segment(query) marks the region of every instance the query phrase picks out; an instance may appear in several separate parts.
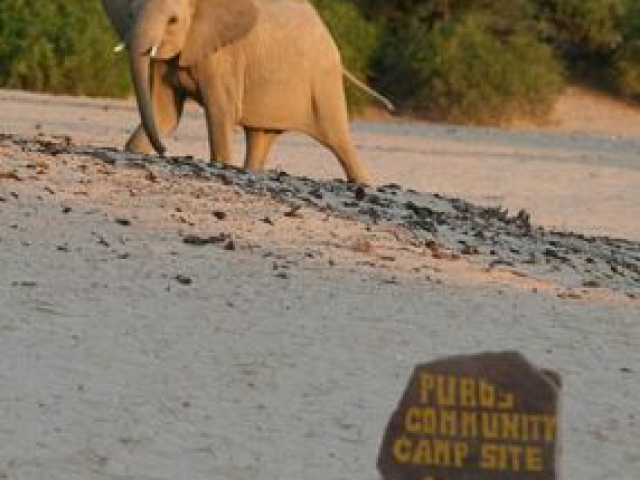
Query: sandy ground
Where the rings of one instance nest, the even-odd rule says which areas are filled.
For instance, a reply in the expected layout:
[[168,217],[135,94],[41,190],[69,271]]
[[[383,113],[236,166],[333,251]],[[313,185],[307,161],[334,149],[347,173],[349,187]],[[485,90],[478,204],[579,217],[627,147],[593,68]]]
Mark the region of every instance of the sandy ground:
[[[391,183],[530,213],[534,224],[632,240],[622,241],[516,230],[509,219],[485,225],[500,238],[496,244],[480,243],[478,255],[466,255],[457,241],[470,238],[459,227],[483,214],[453,208],[432,233],[402,221],[407,213],[398,207],[381,220],[349,210],[346,199],[358,193],[341,183],[317,183],[278,175],[252,176],[218,168],[199,172],[197,162],[138,159],[108,150],[123,143],[138,117],[131,103],[0,92],[0,189],[0,479],[244,479],[249,478],[376,479],[375,461],[382,432],[414,365],[444,355],[516,348],[539,365],[559,371],[563,377],[563,479],[637,479],[640,474],[640,386],[640,281],[636,267],[640,261],[640,134],[632,129],[566,133],[572,127],[511,131],[400,123],[354,123],[354,135],[363,159],[380,184]],[[334,160],[319,147],[300,136],[284,136],[274,152],[271,167],[323,180],[341,175]],[[207,156],[202,116],[193,109],[168,144],[173,155]],[[420,193],[367,189],[363,198],[391,205],[395,197],[443,209],[460,204]],[[527,255],[553,241],[561,253],[530,266],[513,251],[514,242]]]

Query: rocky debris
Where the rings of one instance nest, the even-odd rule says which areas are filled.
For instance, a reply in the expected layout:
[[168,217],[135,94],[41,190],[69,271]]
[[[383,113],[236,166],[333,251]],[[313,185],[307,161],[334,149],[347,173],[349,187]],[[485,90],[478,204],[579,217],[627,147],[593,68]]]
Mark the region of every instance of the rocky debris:
[[38,286],[38,282],[29,280],[24,280],[22,281],[16,281],[12,282],[12,286],[14,287],[18,287],[33,288]]
[[222,232],[216,235],[210,236],[202,236],[193,234],[189,234],[182,237],[183,243],[193,246],[218,245],[222,244],[225,250],[235,250],[235,244],[230,234]]
[[[516,268],[524,274],[535,277],[572,278],[576,287],[596,285],[626,291],[637,291],[640,287],[640,242],[606,237],[591,237],[576,233],[546,229],[534,224],[529,213],[523,209],[513,215],[505,208],[479,206],[458,198],[405,189],[393,183],[375,188],[359,186],[339,180],[326,182],[291,176],[283,172],[252,173],[227,165],[211,163],[191,157],[159,157],[125,153],[114,149],[75,145],[67,138],[43,139],[0,134],[0,142],[10,142],[25,151],[65,153],[84,156],[110,165],[143,169],[174,177],[193,177],[232,186],[251,194],[267,195],[282,203],[289,209],[284,216],[296,218],[303,206],[343,218],[353,219],[372,225],[387,225],[407,231],[410,244],[426,248],[436,258],[454,260],[466,255],[490,269],[502,265]],[[185,243],[193,245],[216,243],[229,246],[230,236],[221,235],[210,237],[183,237]],[[273,219],[266,217],[261,221],[273,225]]]
[[174,278],[180,285],[187,286],[191,285],[194,281],[189,277],[183,274],[179,274],[174,277]]
[[290,209],[283,214],[285,217],[292,218],[302,218],[300,211],[302,207],[301,205],[293,205]]
[[92,232],[92,234],[95,238],[96,239],[96,243],[104,247],[108,248],[112,245],[110,243],[104,236],[97,232]]
[[132,225],[130,224],[132,223],[129,219],[123,218],[115,218],[114,221],[118,225],[127,227]]
[[14,172],[0,172],[0,180],[10,180],[20,182],[24,180],[24,179]]

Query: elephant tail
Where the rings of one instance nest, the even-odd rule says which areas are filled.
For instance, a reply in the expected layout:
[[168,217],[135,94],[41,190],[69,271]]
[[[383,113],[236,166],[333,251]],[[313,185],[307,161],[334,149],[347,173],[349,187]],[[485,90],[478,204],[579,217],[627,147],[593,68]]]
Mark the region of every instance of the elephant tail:
[[389,112],[394,112],[395,108],[392,102],[388,99],[368,86],[357,78],[350,72],[345,68],[343,68],[343,75],[353,84],[382,103]]

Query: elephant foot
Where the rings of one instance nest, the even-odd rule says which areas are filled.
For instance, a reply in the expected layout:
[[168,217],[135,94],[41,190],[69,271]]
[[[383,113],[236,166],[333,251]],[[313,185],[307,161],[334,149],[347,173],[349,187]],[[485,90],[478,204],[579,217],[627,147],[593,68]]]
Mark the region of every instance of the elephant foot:
[[368,187],[373,186],[373,182],[369,176],[365,174],[366,175],[361,175],[356,178],[349,179],[348,181],[365,187],[370,186]]
[[354,165],[350,164],[345,166],[347,181],[364,186],[371,186],[373,182],[372,182],[371,178],[365,169],[364,169],[358,165]]
[[232,161],[224,158],[210,158],[210,163],[214,163],[226,165],[232,165]]

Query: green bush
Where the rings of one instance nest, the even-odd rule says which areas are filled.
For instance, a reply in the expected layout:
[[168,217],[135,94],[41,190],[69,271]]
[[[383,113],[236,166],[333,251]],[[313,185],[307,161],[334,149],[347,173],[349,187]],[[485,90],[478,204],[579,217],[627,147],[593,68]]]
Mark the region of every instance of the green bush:
[[613,59],[612,80],[617,89],[623,96],[640,102],[640,5],[634,2],[629,1],[625,8],[625,13],[622,31],[623,40],[620,47],[615,54]]
[[621,0],[534,0],[539,10],[538,14],[545,26],[547,38],[553,42],[564,54],[574,58],[601,52],[609,52],[620,43],[620,19],[622,12]]
[[[429,118],[457,122],[496,123],[520,116],[543,117],[562,88],[564,71],[573,82],[593,84],[640,102],[640,3],[636,0],[377,0],[311,0],[331,30],[348,69],[392,98],[401,110]],[[115,56],[111,50],[117,41],[98,0],[0,0],[0,87],[89,95],[124,96],[130,91],[125,55]],[[373,100],[346,83],[350,108],[357,109]]]
[[111,52],[117,41],[98,1],[74,0],[53,0],[41,1],[19,0],[1,0],[0,5],[0,87],[73,94],[123,96],[130,90],[125,58],[117,57]]
[[[361,80],[367,82],[371,76],[371,65],[378,46],[381,29],[381,25],[374,22],[365,20],[355,5],[347,1],[325,0],[314,0],[314,4],[331,32],[341,53],[343,63],[347,69]],[[371,97],[365,94],[345,81],[348,104],[351,110],[358,110],[372,102]]]
[[539,119],[548,113],[563,86],[562,69],[551,49],[526,33],[513,34],[503,39],[493,34],[483,17],[469,13],[456,21],[440,23],[430,30],[421,21],[413,21],[395,35],[383,53],[381,69],[389,72],[384,84],[401,106],[419,115],[425,115],[429,118],[454,122],[490,123],[503,122],[522,116]]

